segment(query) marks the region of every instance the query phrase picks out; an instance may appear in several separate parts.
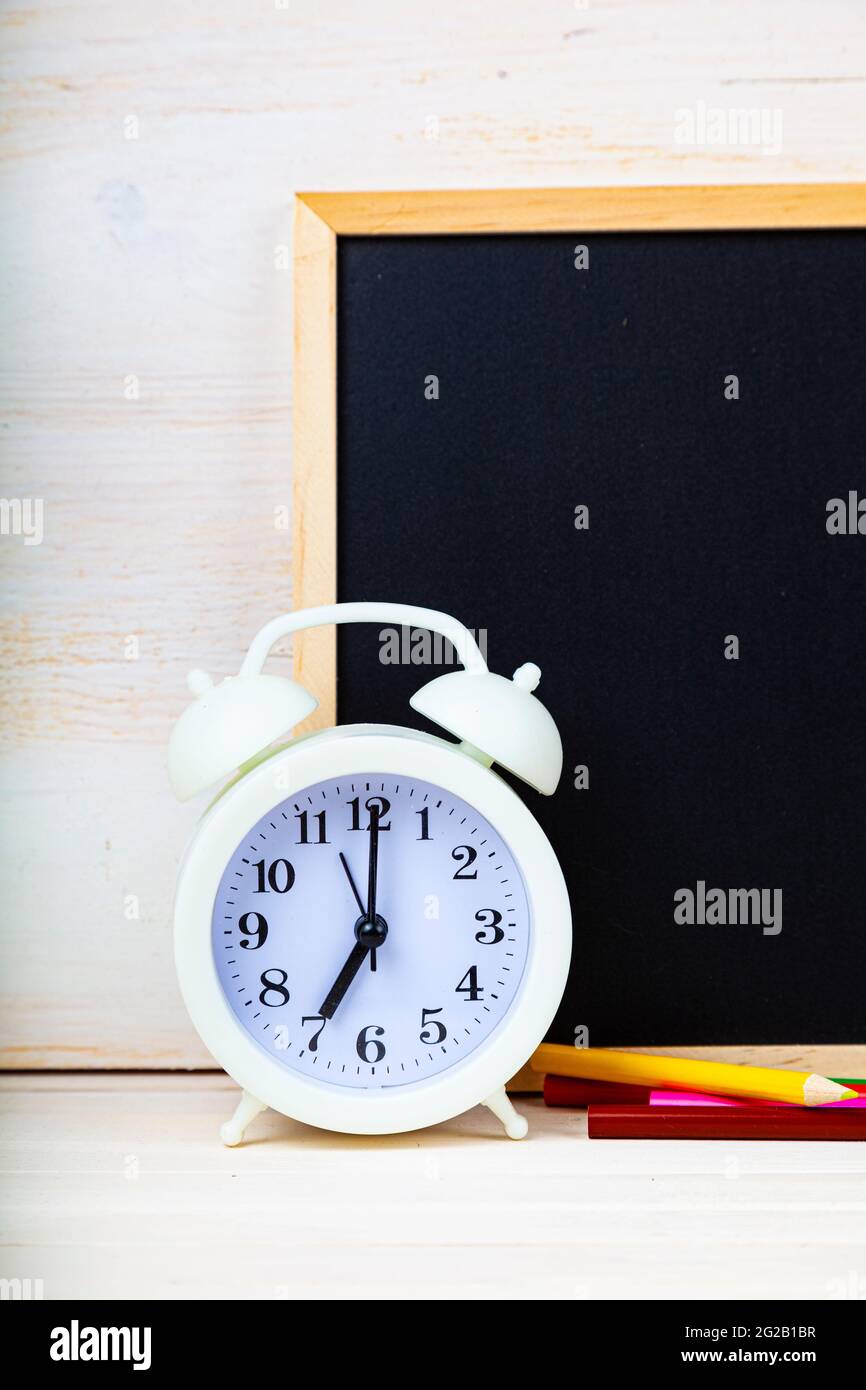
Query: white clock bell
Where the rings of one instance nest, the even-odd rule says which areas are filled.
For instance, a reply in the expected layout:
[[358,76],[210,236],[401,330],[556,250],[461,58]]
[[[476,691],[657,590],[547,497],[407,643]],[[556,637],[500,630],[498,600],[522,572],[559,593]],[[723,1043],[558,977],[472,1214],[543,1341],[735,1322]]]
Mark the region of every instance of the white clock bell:
[[[364,1134],[398,1132],[435,1124],[483,1102],[500,1118],[509,1137],[522,1138],[528,1127],[505,1094],[505,1084],[542,1040],[560,1001],[570,961],[571,919],[565,881],[548,840],[522,800],[490,767],[494,761],[548,796],[557,786],[562,764],[561,742],[553,719],[532,693],[541,674],[536,666],[523,665],[510,680],[491,673],[470,631],[446,614],[407,605],[345,602],[275,618],[256,635],[238,675],[215,686],[203,672],[191,672],[188,685],[196,697],[172,733],[169,758],[172,786],[182,800],[235,773],[203,817],[182,864],[176,898],[175,947],[180,986],[193,1022],[209,1050],[244,1091],[236,1112],[220,1131],[225,1144],[239,1144],[250,1121],[267,1106],[313,1126]],[[371,622],[426,628],[451,641],[465,669],[438,676],[411,698],[412,707],[459,739],[458,743],[397,726],[358,723],[291,740],[291,731],[315,709],[318,700],[292,680],[261,673],[276,640],[313,625]]]

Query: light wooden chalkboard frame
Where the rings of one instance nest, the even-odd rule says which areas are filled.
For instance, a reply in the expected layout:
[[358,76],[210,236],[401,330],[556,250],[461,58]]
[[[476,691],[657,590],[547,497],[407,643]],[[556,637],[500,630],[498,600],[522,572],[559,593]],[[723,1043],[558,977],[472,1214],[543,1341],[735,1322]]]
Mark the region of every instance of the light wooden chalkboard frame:
[[[342,235],[424,235],[616,231],[655,231],[866,228],[866,184],[831,184],[449,191],[298,193],[295,199],[294,240],[293,607],[335,602],[337,563],[337,238]],[[809,1045],[801,1040],[785,1046],[675,1047],[657,1049],[668,1053],[811,1069],[833,1076],[866,1076],[866,1045]],[[327,727],[336,722],[336,634],[332,628],[297,635],[293,653],[295,677],[318,694],[320,706],[304,730]],[[537,1089],[537,1078],[526,1077],[526,1089]]]

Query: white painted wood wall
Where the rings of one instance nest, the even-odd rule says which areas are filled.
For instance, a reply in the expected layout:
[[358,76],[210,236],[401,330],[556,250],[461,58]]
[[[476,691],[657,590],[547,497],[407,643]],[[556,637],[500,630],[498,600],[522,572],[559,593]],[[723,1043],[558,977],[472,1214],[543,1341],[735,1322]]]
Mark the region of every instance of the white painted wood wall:
[[[286,514],[290,487],[291,195],[295,189],[333,189],[850,180],[866,179],[866,9],[859,0],[643,0],[439,0],[426,4],[385,0],[50,0],[1,10],[5,122],[2,134],[2,496],[44,498],[45,541],[27,547],[20,536],[1,536],[2,584],[3,1056],[8,1067],[198,1067],[209,1062],[188,1023],[174,982],[170,928],[174,872],[196,810],[173,805],[165,774],[165,740],[185,701],[184,675],[191,664],[231,673],[257,626],[291,602]],[[781,110],[784,142],[773,156],[749,146],[689,147],[674,142],[675,109],[699,104]]]

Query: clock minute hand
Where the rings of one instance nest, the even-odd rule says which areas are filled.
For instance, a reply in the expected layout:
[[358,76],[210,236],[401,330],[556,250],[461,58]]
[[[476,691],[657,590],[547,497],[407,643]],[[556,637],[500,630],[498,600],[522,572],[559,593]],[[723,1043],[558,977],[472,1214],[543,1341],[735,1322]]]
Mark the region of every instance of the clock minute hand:
[[[370,809],[370,842],[368,872],[368,891],[367,908],[355,925],[356,942],[319,1011],[322,1018],[331,1019],[366,957],[370,952],[372,969],[375,969],[376,948],[386,939],[387,926],[376,914],[379,822],[379,808],[375,803]],[[340,858],[356,898],[358,895],[345,856],[341,853]]]
[[[375,801],[370,808],[370,835],[368,881],[368,902],[366,914],[367,923],[376,924],[376,907],[379,825],[379,805]],[[371,949],[370,958],[371,971],[375,972],[377,968],[377,955],[375,946]]]
[[374,802],[372,806],[368,803],[370,813],[368,883],[368,892],[366,918],[369,923],[375,923],[376,919],[377,874],[378,862],[379,824],[379,809],[378,804]]

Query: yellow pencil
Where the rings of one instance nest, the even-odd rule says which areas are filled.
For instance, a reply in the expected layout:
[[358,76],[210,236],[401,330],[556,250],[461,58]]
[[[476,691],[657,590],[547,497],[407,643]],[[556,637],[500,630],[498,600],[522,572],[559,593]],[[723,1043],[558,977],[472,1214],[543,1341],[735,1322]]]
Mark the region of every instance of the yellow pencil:
[[582,1048],[544,1043],[534,1053],[530,1065],[535,1072],[668,1089],[677,1089],[815,1106],[856,1097],[856,1092],[820,1075],[775,1069],[593,1048]]

